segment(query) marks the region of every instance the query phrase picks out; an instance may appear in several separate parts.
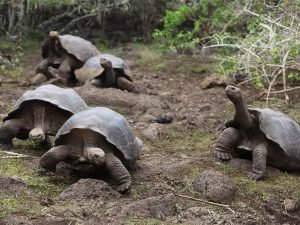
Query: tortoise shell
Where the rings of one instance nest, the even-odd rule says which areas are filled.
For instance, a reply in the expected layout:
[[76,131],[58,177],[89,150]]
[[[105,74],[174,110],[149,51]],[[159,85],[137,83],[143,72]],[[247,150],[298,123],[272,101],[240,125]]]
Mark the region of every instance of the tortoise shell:
[[131,74],[131,72],[128,66],[124,60],[118,57],[114,56],[110,54],[99,54],[101,55],[94,56],[89,59],[81,68],[75,71],[75,75],[76,77],[79,81],[84,83],[84,82],[95,78],[102,75],[103,74],[104,68],[101,66],[100,61],[102,59],[108,60],[112,62],[112,68],[119,71],[119,75],[126,77],[128,80],[132,81]]
[[[90,58],[99,54],[101,53],[98,50],[91,42],[84,39],[80,37],[67,34],[68,35],[59,35],[59,42],[61,46],[67,53],[72,55],[76,57],[76,58],[84,63],[85,62]],[[49,41],[51,37],[48,37],[45,42],[42,48],[42,55],[43,59],[48,57],[49,46],[51,43],[55,44],[55,42],[51,42]],[[53,46],[52,49],[56,49],[57,47]]]
[[283,113],[266,108],[262,109],[258,108],[249,109],[251,114],[255,115],[258,120],[260,129],[266,136],[270,140],[278,144],[285,153],[289,156],[300,160],[300,125]]
[[73,114],[88,108],[88,107],[84,101],[73,89],[69,88],[61,88],[54,85],[49,84],[47,85],[43,85],[33,90],[27,91],[18,99],[14,105],[12,111],[2,120],[5,121],[14,118],[15,114],[25,105],[33,101],[42,101],[50,103],[56,106],[60,109],[67,111]]
[[71,132],[73,128],[74,129],[88,129],[98,133],[105,137],[107,141],[115,146],[122,154],[127,162],[134,162],[138,158],[140,150],[142,146],[139,139],[135,137],[125,117],[114,111],[110,109],[103,107],[94,107],[80,112],[75,114],[69,118],[56,134],[55,141],[55,146],[61,145],[63,142],[64,136]]

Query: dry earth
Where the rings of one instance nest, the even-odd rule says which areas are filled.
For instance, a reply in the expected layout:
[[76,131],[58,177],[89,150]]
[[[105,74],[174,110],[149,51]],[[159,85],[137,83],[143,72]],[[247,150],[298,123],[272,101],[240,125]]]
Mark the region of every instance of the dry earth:
[[[39,174],[37,170],[38,158],[46,149],[34,150],[28,142],[15,141],[14,151],[34,156],[23,159],[0,159],[0,224],[54,224],[58,225],[69,224],[190,224],[300,224],[300,207],[287,211],[284,201],[291,198],[300,204],[300,177],[294,174],[288,174],[269,168],[266,179],[257,183],[244,177],[250,166],[249,161],[235,160],[227,164],[222,163],[212,157],[210,153],[211,146],[222,128],[224,121],[231,118],[234,110],[224,95],[223,85],[201,90],[204,81],[209,72],[187,68],[195,62],[203,65],[213,63],[199,55],[187,56],[168,55],[161,59],[165,64],[159,67],[157,61],[143,58],[138,50],[130,49],[125,52],[119,50],[119,54],[127,59],[132,69],[135,81],[142,93],[134,94],[114,89],[99,89],[88,86],[74,88],[87,102],[90,106],[107,106],[125,115],[137,135],[143,139],[145,144],[139,162],[140,169],[132,172],[133,178],[133,185],[131,193],[122,196],[113,190],[114,184],[107,177],[104,181],[92,179],[69,180],[53,174]],[[218,205],[209,202],[203,196],[192,189],[193,180],[206,170],[218,171],[230,177],[236,187],[235,195],[229,203]],[[26,82],[8,83],[4,82],[0,89],[0,113],[4,116],[11,108],[18,97],[26,90],[34,88],[33,86],[26,86]],[[289,109],[280,101],[274,101],[273,107],[288,113],[299,121],[300,98],[298,92],[291,93],[292,103]],[[21,65],[25,69],[22,75],[22,80],[29,80],[33,69],[40,59],[38,53],[29,53],[22,58]],[[260,92],[250,84],[243,87],[248,102],[252,102]],[[171,123],[161,124],[166,118],[174,118]],[[255,105],[264,105],[264,100],[251,103]],[[0,79],[7,80],[0,72]]]

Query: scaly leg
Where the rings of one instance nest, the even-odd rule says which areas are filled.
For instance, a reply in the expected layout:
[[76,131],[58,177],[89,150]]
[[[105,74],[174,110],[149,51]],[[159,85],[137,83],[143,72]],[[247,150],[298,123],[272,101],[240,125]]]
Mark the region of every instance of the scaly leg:
[[24,127],[22,121],[18,119],[12,119],[4,122],[3,124],[0,128],[0,148],[7,150],[11,149],[12,147],[12,139],[18,136],[19,133],[22,128]]
[[60,65],[58,69],[58,73],[59,77],[64,79],[67,80],[71,77],[71,69],[70,64],[68,59],[67,58],[63,60]]
[[265,143],[261,143],[253,150],[252,155],[253,160],[252,167],[252,171],[248,173],[248,177],[255,180],[260,180],[264,175],[266,171],[266,166],[267,152],[267,148]]
[[53,76],[49,71],[48,68],[50,65],[48,58],[45,59],[43,59],[37,66],[35,70],[36,74],[41,73],[45,75],[48,80],[54,77]]
[[231,153],[232,151],[237,145],[240,138],[240,134],[238,130],[234,128],[230,127],[228,128],[227,128],[220,134],[214,147],[213,154],[216,157],[222,160],[230,160],[232,157]]
[[120,160],[112,153],[106,153],[105,158],[105,165],[108,170],[113,178],[116,180],[118,187],[117,186],[117,191],[121,193],[124,193],[130,190],[131,186],[131,176],[128,171]]
[[126,90],[130,92],[137,93],[138,93],[138,91],[136,85],[132,82],[124,77],[121,77],[121,76],[117,78],[117,87],[123,90]]

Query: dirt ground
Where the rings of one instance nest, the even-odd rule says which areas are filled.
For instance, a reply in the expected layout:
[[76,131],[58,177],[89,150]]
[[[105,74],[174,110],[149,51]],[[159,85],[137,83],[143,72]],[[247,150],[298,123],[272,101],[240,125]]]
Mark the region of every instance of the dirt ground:
[[[159,68],[155,60],[143,61],[143,55],[136,49],[117,52],[128,61],[133,73],[133,78],[140,90],[141,94],[134,94],[115,89],[99,89],[88,86],[75,87],[76,91],[83,97],[90,106],[107,106],[126,116],[136,135],[144,141],[144,146],[138,162],[140,169],[132,171],[133,185],[131,192],[122,196],[114,190],[114,183],[108,179],[101,180],[89,179],[71,180],[52,174],[37,174],[38,158],[46,149],[35,150],[29,143],[16,140],[13,151],[34,156],[29,158],[19,159],[0,159],[0,224],[86,224],[152,224],[283,224],[287,225],[300,224],[300,179],[298,174],[288,174],[269,168],[267,176],[264,180],[257,182],[249,180],[245,176],[251,164],[247,161],[233,161],[227,165],[212,157],[210,150],[225,121],[233,116],[233,107],[224,94],[224,84],[207,89],[202,89],[204,80],[211,74],[205,70],[185,69],[189,63],[212,64],[211,60],[200,55],[188,56],[166,55],[163,59],[165,64]],[[192,189],[193,180],[206,170],[218,171],[230,177],[237,189],[233,197],[227,204],[214,204]],[[0,112],[3,117],[12,107],[15,101],[24,91],[35,88],[24,82],[4,82],[0,88]],[[272,99],[270,106],[287,113],[300,122],[300,95],[299,90],[291,93],[291,103],[289,108],[280,100]],[[21,65],[24,69],[21,80],[29,80],[33,69],[40,59],[38,52],[23,55]],[[253,106],[262,106],[265,102],[264,98],[254,101],[261,91],[250,84],[241,85],[247,100]],[[289,199],[296,201],[298,205],[289,212],[285,203]],[[166,118],[173,118],[171,123],[160,123]],[[0,73],[0,79],[7,81],[7,77]]]

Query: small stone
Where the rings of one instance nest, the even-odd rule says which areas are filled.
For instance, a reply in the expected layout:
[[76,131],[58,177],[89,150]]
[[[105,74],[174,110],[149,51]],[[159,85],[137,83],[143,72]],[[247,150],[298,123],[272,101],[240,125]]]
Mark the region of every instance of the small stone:
[[162,133],[163,131],[163,127],[162,127],[163,125],[156,123],[152,124],[151,124],[142,132],[144,137],[149,140],[154,140],[158,138]]
[[285,210],[288,212],[292,212],[296,211],[297,205],[297,201],[293,199],[285,199],[283,203],[284,205]]

